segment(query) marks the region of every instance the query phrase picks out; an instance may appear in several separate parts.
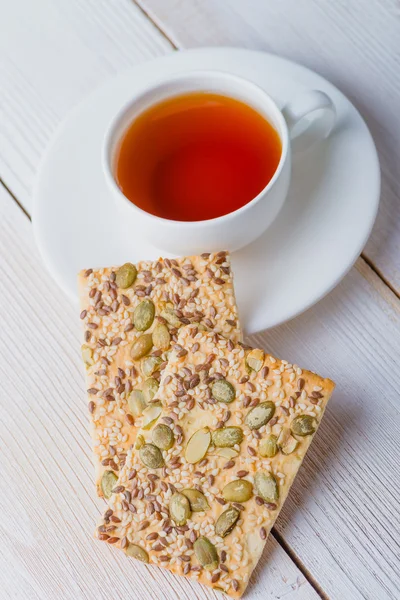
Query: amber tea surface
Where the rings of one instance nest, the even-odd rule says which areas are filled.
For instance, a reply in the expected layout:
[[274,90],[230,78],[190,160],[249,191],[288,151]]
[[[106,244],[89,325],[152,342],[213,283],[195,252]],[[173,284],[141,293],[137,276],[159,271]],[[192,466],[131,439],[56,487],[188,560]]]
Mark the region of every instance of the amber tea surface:
[[220,95],[200,92],[179,96],[162,102],[146,110],[130,125],[120,143],[116,161],[116,181],[126,197],[143,210],[163,218],[182,221],[198,221],[210,219],[230,213],[245,205],[261,192],[275,174],[281,155],[281,143],[278,133],[270,123],[254,109],[237,100]]

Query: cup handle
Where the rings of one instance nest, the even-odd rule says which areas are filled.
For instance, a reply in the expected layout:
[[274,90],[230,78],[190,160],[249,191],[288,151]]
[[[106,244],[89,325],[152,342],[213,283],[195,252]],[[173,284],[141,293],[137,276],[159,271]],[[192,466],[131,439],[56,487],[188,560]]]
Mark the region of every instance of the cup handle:
[[333,102],[329,96],[324,92],[317,90],[310,90],[301,94],[284,106],[282,112],[287,124],[293,152],[302,152],[309,149],[310,147],[328,137],[332,131],[336,120],[336,110]]

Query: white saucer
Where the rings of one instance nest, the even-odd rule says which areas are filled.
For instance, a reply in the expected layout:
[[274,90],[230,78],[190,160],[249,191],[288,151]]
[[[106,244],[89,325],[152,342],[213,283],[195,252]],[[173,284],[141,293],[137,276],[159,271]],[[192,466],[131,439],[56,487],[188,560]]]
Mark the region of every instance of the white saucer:
[[342,93],[324,79],[308,69],[276,56],[248,50],[224,48],[205,48],[171,54],[132,68],[112,79],[96,91],[69,115],[58,130],[43,160],[37,179],[34,196],[34,230],[41,254],[52,275],[67,294],[76,300],[76,274],[79,269],[94,266],[103,266],[159,257],[160,251],[141,239],[140,231],[132,231],[131,237],[122,235],[116,212],[108,193],[101,168],[101,145],[106,127],[119,107],[138,91],[162,77],[192,69],[216,69],[228,71],[252,80],[266,89],[280,105],[304,89],[316,88],[327,92],[335,103],[338,115],[337,129],[328,140],[294,162],[291,191],[282,211],[270,229],[256,242],[233,255],[236,293],[243,326],[248,334],[278,325],[304,311],[320,299],[335,286],[351,267],[366,243],[376,216],[380,189],[380,170],[375,147],[367,127],[358,112]]

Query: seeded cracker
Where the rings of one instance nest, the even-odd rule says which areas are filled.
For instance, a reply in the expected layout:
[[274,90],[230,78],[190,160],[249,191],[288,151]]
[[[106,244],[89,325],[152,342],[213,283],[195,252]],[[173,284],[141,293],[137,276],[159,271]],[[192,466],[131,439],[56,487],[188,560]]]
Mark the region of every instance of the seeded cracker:
[[[135,446],[129,452],[107,510],[96,532],[98,538],[123,549],[128,556],[168,569],[177,574],[191,577],[204,584],[221,590],[235,598],[241,596],[260,557],[267,537],[277,517],[320,421],[334,386],[333,382],[284,361],[278,360],[258,349],[247,349],[215,334],[201,331],[194,325],[181,330],[168,364],[163,373],[158,396],[164,402],[161,415],[150,427],[139,432]],[[193,410],[188,410],[188,397],[192,399]]]
[[148,424],[162,410],[158,404],[149,406],[149,402],[158,390],[159,380],[180,327],[195,322],[206,328],[220,333],[234,340],[241,340],[241,334],[234,294],[229,255],[225,252],[184,258],[141,262],[135,265],[128,263],[119,268],[89,269],[79,274],[81,317],[84,328],[84,341],[82,355],[87,371],[86,378],[95,460],[97,490],[99,495],[109,496],[115,484],[119,470],[124,463],[128,448],[134,443],[139,426]]

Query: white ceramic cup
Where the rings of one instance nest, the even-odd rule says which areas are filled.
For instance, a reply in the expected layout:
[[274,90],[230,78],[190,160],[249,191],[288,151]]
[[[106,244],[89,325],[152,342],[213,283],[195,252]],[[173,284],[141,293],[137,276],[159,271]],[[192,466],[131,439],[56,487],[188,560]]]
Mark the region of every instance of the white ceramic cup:
[[[288,102],[281,111],[265,90],[250,81],[228,73],[213,71],[193,71],[163,80],[132,99],[118,111],[107,130],[103,146],[103,166],[107,182],[124,224],[135,237],[135,232],[147,238],[156,247],[177,255],[184,255],[224,249],[235,251],[255,240],[271,225],[282,207],[288,192],[291,176],[291,154],[306,149],[327,137],[333,129],[336,114],[334,104],[328,95],[321,91],[309,90]],[[277,169],[268,184],[254,199],[235,211],[219,217],[201,221],[175,221],[153,215],[138,207],[125,197],[115,179],[115,165],[121,139],[129,126],[144,110],[168,98],[199,91],[221,94],[242,101],[257,111],[272,124],[279,134],[282,146],[282,153]]]

